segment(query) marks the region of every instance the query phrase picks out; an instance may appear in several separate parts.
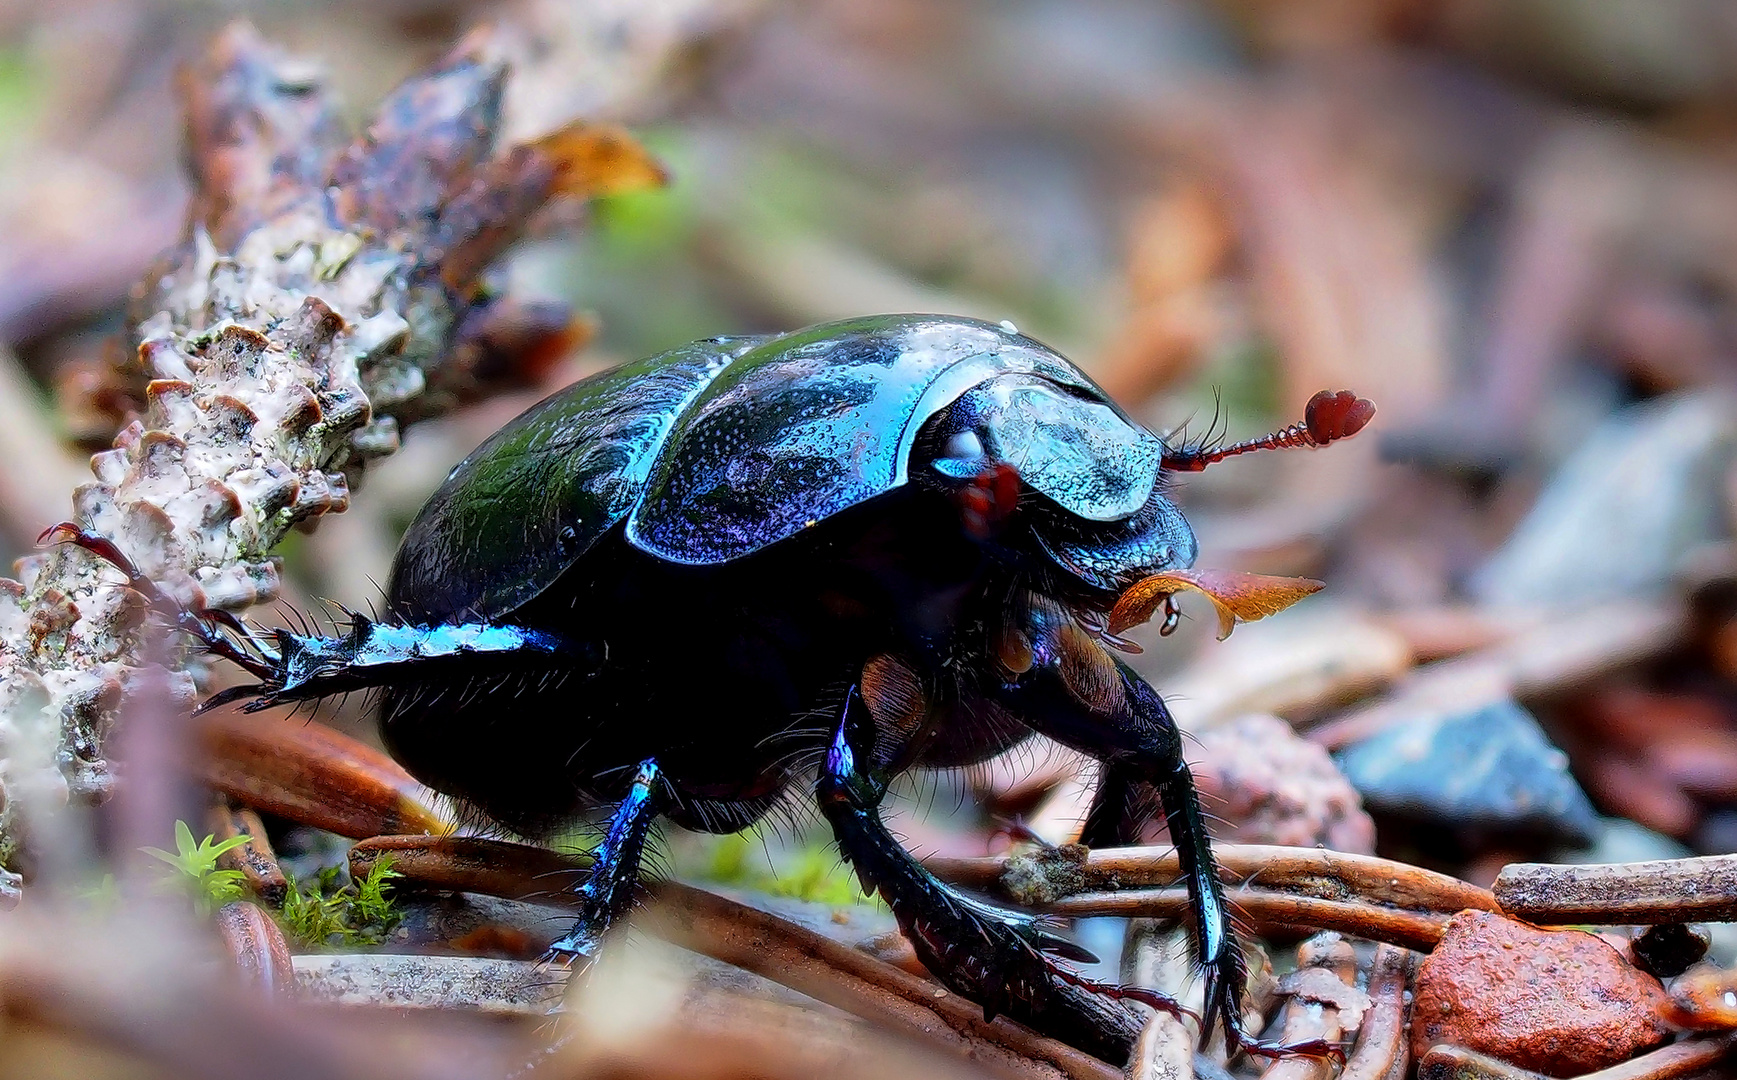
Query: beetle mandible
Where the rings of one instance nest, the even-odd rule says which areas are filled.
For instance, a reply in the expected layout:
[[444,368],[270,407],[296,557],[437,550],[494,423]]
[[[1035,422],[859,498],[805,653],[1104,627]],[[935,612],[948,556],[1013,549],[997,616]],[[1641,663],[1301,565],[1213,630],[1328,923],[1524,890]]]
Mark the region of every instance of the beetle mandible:
[[1360,429],[1374,408],[1349,394],[1317,395],[1308,423],[1236,447],[1170,447],[1129,418],[1068,360],[1010,328],[951,316],[905,315],[853,319],[782,335],[705,340],[577,382],[530,408],[456,466],[407,531],[393,566],[385,615],[330,638],[281,631],[237,649],[207,612],[179,621],[261,680],[215,696],[253,709],[378,687],[383,741],[413,775],[488,820],[529,837],[545,837],[601,804],[616,807],[580,895],[582,913],[553,953],[586,964],[627,907],[651,824],[661,816],[687,828],[726,833],[752,825],[794,786],[810,789],[865,888],[885,898],[925,965],[952,989],[1105,1057],[1116,1058],[1077,991],[1085,983],[1049,957],[1079,952],[1029,918],[963,896],[931,877],[889,834],[877,811],[887,780],[905,769],[977,763],[1037,731],[1103,761],[1102,783],[1083,830],[1085,844],[1125,843],[1138,835],[1137,793],[1156,788],[1184,869],[1207,996],[1202,1039],[1221,1021],[1231,1042],[1260,1053],[1331,1053],[1325,1044],[1260,1044],[1241,1022],[1245,974],[1178,731],[1160,696],[1110,651],[1104,616],[1132,583],[1192,564],[1197,542],[1167,492],[1167,476],[1255,448],[1322,444]]

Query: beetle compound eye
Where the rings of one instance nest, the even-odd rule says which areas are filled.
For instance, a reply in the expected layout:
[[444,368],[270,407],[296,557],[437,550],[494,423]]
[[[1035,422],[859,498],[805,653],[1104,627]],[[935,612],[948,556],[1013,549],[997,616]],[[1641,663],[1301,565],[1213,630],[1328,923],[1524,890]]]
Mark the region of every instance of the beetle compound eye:
[[957,480],[971,479],[990,465],[991,458],[983,437],[976,431],[968,429],[956,432],[942,440],[937,455],[931,462],[931,468],[945,476]]
[[978,463],[983,461],[986,456],[981,438],[974,431],[961,431],[948,438],[943,448],[943,457],[951,461]]

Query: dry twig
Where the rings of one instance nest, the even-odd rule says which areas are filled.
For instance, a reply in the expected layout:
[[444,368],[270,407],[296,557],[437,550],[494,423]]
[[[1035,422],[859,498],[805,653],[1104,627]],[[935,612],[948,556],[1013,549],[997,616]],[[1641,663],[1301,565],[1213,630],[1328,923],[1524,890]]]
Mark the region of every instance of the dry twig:
[[639,924],[664,939],[778,982],[885,1027],[946,1044],[965,1057],[1017,1075],[1032,1076],[1056,1072],[1076,1080],[1107,1080],[1121,1073],[1093,1057],[1036,1033],[1004,1017],[985,1022],[982,1007],[925,980],[764,912],[691,887],[665,881],[651,891],[658,900]]
[[1737,854],[1619,864],[1568,865],[1520,863],[1507,865],[1497,878],[1493,892],[1504,913],[1543,924],[1586,923],[1615,925],[1737,920]]
[[[1228,891],[1226,901],[1240,915],[1262,928],[1304,928],[1333,930],[1353,936],[1426,951],[1439,942],[1451,917],[1443,914],[1404,911],[1366,903],[1338,901],[1245,888]],[[1076,894],[1041,907],[1045,913],[1075,917],[1112,916],[1180,919],[1193,913],[1187,890],[1179,887]]]
[[217,928],[225,946],[246,984],[270,994],[288,997],[296,993],[296,978],[287,940],[274,920],[259,905],[245,901],[237,901],[225,905],[216,915]]
[[[1334,1044],[1359,1025],[1368,1000],[1355,986],[1357,967],[1356,956],[1349,944],[1335,934],[1323,934],[1304,942],[1298,951],[1299,968],[1281,980],[1280,991],[1290,993],[1284,1012],[1282,1040],[1292,1044],[1319,1040]],[[1332,1061],[1318,1057],[1297,1056],[1276,1061],[1263,1074],[1265,1080],[1326,1080],[1330,1073]]]
[[231,711],[211,713],[196,720],[202,750],[202,778],[209,787],[244,805],[348,837],[359,838],[389,833],[445,833],[451,825],[433,806],[433,796],[384,753],[321,724],[295,722],[276,715],[250,715]]
[[[1004,1017],[986,1023],[981,1007],[931,982],[762,911],[679,883],[663,882],[650,888],[656,901],[637,924],[663,939],[754,973],[873,1022],[940,1045],[961,1056],[1016,1076],[1065,1076],[1081,1080],[1106,1080],[1121,1074],[1097,1059],[1036,1033]],[[402,880],[439,888],[465,888],[486,894],[572,905],[573,893],[560,891],[560,881],[585,865],[544,849],[473,838],[375,837],[352,848],[352,869],[361,872],[382,854],[390,854]]]
[[1406,988],[1412,960],[1411,954],[1392,945],[1384,944],[1377,949],[1371,968],[1367,986],[1371,1007],[1363,1022],[1356,1045],[1345,1065],[1340,1080],[1383,1080],[1404,1075],[1408,1056]]
[[[1703,1073],[1725,1061],[1735,1045],[1732,1036],[1692,1039],[1666,1046],[1612,1067],[1581,1075],[1578,1080],[1675,1080]],[[1460,1047],[1443,1045],[1432,1048],[1420,1063],[1418,1080],[1547,1080],[1539,1074]]]
[[565,981],[558,972],[535,962],[481,957],[369,953],[301,955],[295,958],[295,976],[305,999],[324,1003],[412,1010],[461,1010],[499,1016],[546,1016],[561,1003]]
[[[1365,901],[1430,912],[1450,913],[1469,908],[1496,911],[1493,894],[1461,880],[1393,860],[1321,849],[1260,845],[1214,844],[1221,880],[1230,885],[1254,885],[1269,890],[1304,894],[1334,901]],[[1086,890],[1112,891],[1156,885],[1168,886],[1182,878],[1177,854],[1170,846],[1089,850],[1081,863],[1068,848],[1058,849],[1053,859],[1035,856],[1022,865],[1017,899],[1052,901]],[[924,864],[945,881],[974,888],[1011,887],[1008,872],[1015,859],[991,858],[930,858]],[[1034,868],[1043,877],[1042,895],[1026,884]]]

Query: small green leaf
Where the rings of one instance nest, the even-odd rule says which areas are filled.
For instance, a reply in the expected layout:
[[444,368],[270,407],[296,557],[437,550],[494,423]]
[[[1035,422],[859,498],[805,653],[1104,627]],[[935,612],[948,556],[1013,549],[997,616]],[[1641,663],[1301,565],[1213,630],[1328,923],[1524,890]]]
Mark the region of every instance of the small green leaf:
[[184,860],[189,858],[196,852],[196,846],[190,828],[185,821],[177,820],[175,824],[175,840],[179,854]]
[[206,916],[218,906],[246,896],[245,875],[239,870],[217,870],[217,861],[223,854],[248,842],[249,836],[243,835],[216,842],[213,834],[209,834],[201,841],[195,841],[191,830],[184,821],[177,820],[175,828],[176,854],[154,846],[141,848],[143,852],[171,867],[173,872],[164,879],[165,883],[182,888],[190,893],[197,911]]

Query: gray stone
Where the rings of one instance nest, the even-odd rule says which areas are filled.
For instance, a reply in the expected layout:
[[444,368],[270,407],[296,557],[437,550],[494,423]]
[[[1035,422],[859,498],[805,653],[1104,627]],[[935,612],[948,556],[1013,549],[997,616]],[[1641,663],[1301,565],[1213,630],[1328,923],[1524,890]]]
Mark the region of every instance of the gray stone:
[[1625,818],[1601,818],[1598,834],[1592,846],[1562,851],[1553,857],[1554,861],[1582,864],[1620,863],[1676,859],[1693,856],[1695,852],[1680,842]]
[[1339,751],[1335,760],[1372,812],[1395,814],[1453,828],[1517,831],[1556,841],[1585,845],[1599,836],[1599,818],[1589,800],[1570,773],[1566,754],[1551,744],[1536,720],[1516,702],[1507,698],[1464,712],[1420,717]]
[[1722,535],[1722,483],[1737,428],[1732,398],[1721,392],[1707,391],[1666,397],[1624,408],[1596,428],[1552,476],[1525,518],[1499,551],[1471,578],[1471,591],[1479,600],[1493,604],[1569,606],[1663,589],[1689,552]]

